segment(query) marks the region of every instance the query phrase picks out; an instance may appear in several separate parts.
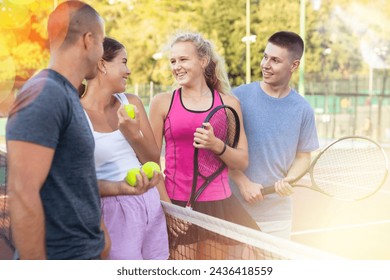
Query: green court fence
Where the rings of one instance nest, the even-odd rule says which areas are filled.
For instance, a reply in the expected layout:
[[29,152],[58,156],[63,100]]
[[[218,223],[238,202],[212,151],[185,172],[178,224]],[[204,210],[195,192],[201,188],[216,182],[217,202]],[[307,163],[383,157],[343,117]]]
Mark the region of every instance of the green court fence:
[[[354,77],[350,79],[326,81],[317,81],[314,79],[309,79],[305,84],[306,93],[305,97],[314,109],[318,134],[320,138],[326,138],[333,139],[351,135],[361,135],[369,137],[381,142],[390,142],[390,82],[386,82],[382,75],[370,82],[364,77]],[[171,92],[174,87],[151,84],[135,85],[128,88],[128,92],[137,94],[142,100],[148,113],[150,102],[154,95],[160,92]]]

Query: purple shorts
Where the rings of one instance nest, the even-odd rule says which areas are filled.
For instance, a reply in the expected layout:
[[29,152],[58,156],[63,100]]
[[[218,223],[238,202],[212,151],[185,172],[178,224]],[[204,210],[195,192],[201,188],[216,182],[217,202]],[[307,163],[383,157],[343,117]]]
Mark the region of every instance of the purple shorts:
[[161,205],[160,198],[157,188],[155,187],[141,195],[104,197],[101,199],[102,203],[102,213],[111,241],[111,249],[109,253],[108,259],[115,260],[163,260],[168,259],[169,254],[167,228],[166,223],[165,216]]

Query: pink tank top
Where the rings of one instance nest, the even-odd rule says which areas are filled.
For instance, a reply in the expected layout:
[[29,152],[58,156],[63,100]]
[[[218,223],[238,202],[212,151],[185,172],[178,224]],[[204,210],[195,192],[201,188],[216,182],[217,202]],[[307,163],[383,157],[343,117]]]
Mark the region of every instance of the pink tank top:
[[[182,201],[188,201],[190,197],[192,185],[193,173],[193,164],[194,148],[193,143],[195,130],[202,125],[203,121],[211,110],[219,105],[223,104],[220,94],[214,89],[212,106],[206,111],[193,111],[185,108],[182,102],[181,95],[181,89],[177,89],[173,94],[170,108],[164,123],[164,132],[166,145],[165,148],[165,182],[168,195],[171,199]],[[226,168],[218,177],[214,179],[198,198],[198,201],[210,201],[221,200],[230,197],[231,192],[228,180],[228,172]],[[204,181],[199,176],[197,187],[200,187]]]

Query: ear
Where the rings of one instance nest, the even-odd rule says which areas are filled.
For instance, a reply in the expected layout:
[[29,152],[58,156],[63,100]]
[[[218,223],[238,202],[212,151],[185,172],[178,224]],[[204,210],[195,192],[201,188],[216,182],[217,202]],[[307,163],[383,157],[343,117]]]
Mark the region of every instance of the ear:
[[300,60],[294,60],[291,65],[290,69],[291,73],[292,73],[297,70],[300,64]]
[[200,59],[201,65],[201,67],[205,70],[209,63],[209,60],[211,60],[207,57],[203,57]]
[[88,32],[84,34],[83,37],[84,48],[87,50],[89,50],[93,45],[93,41],[94,39],[91,32]]
[[105,65],[105,61],[102,59],[101,58],[98,62],[98,69],[101,73],[106,74],[107,72]]

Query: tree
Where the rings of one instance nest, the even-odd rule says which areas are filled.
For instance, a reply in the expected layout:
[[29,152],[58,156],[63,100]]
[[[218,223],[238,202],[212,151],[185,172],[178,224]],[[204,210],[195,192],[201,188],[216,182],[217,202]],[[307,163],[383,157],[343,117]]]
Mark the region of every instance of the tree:
[[52,1],[41,1],[37,4],[35,1],[23,0],[18,1],[14,0],[4,0],[0,5],[0,31],[2,35],[0,38],[0,60],[2,66],[0,70],[0,112],[3,116],[8,110],[9,106],[13,100],[13,93],[19,89],[27,79],[31,77],[38,69],[44,68],[47,64],[49,56],[46,41],[47,37],[46,32],[46,27],[47,17],[53,6]]
[[245,45],[241,40],[245,35],[245,1],[223,0],[210,1],[210,2],[207,8],[204,12],[204,18],[208,20],[203,20],[199,28],[204,33],[205,37],[213,41],[219,54],[224,57],[230,80],[234,84],[242,83],[245,79]]
[[[171,35],[180,30],[197,31],[213,42],[218,52],[224,57],[231,83],[235,86],[245,82],[245,45],[241,40],[246,34],[246,0],[207,0],[189,1],[173,0],[169,1],[145,0],[85,0],[90,4],[102,15],[106,23],[106,34],[122,42],[127,48],[130,67],[132,72],[129,84],[145,84],[152,81],[157,84],[172,85],[173,81],[169,64],[166,60],[169,48],[169,40]],[[385,45],[389,42],[387,38],[390,30],[390,1],[378,0],[322,0],[321,8],[317,11],[313,10],[310,1],[306,0],[306,56],[305,65],[306,79],[324,80],[323,72],[331,79],[352,77],[357,74],[367,73],[368,69],[361,51],[361,43],[363,39],[371,42],[374,46],[378,44]],[[0,70],[1,97],[7,95],[19,86],[37,70],[46,66],[49,58],[47,43],[46,25],[48,15],[53,8],[53,1],[11,0],[2,0],[0,12],[0,58],[3,65],[8,65]],[[268,37],[273,33],[280,30],[288,30],[299,33],[300,6],[298,0],[251,0],[251,33],[257,36],[256,42],[251,45],[251,66],[252,80],[261,79],[260,64]],[[292,85],[297,87],[298,75],[293,75]],[[157,53],[163,56],[158,60]],[[22,82],[15,84],[15,79]]]
[[94,1],[94,6],[102,15],[106,20],[106,33],[123,43],[127,47],[129,64],[132,69],[131,80],[134,83],[147,83],[151,81],[162,83],[172,83],[171,75],[167,67],[169,67],[168,63],[162,64],[153,59],[153,55],[159,52],[165,54],[168,49],[167,43],[171,35],[178,30],[196,30],[197,16],[202,8],[202,2],[191,2],[175,0],[171,1],[155,1],[151,0],[137,1],[110,1],[113,5],[107,5],[107,1]]
[[[283,30],[287,30],[295,32],[299,34],[299,1],[280,1],[264,0],[259,2],[253,20],[253,31],[257,36],[257,40],[253,47],[252,66],[253,64],[252,76],[257,79],[261,79],[261,74],[260,63],[267,43],[267,39],[275,32]],[[296,83],[298,78],[295,74],[292,79]]]

